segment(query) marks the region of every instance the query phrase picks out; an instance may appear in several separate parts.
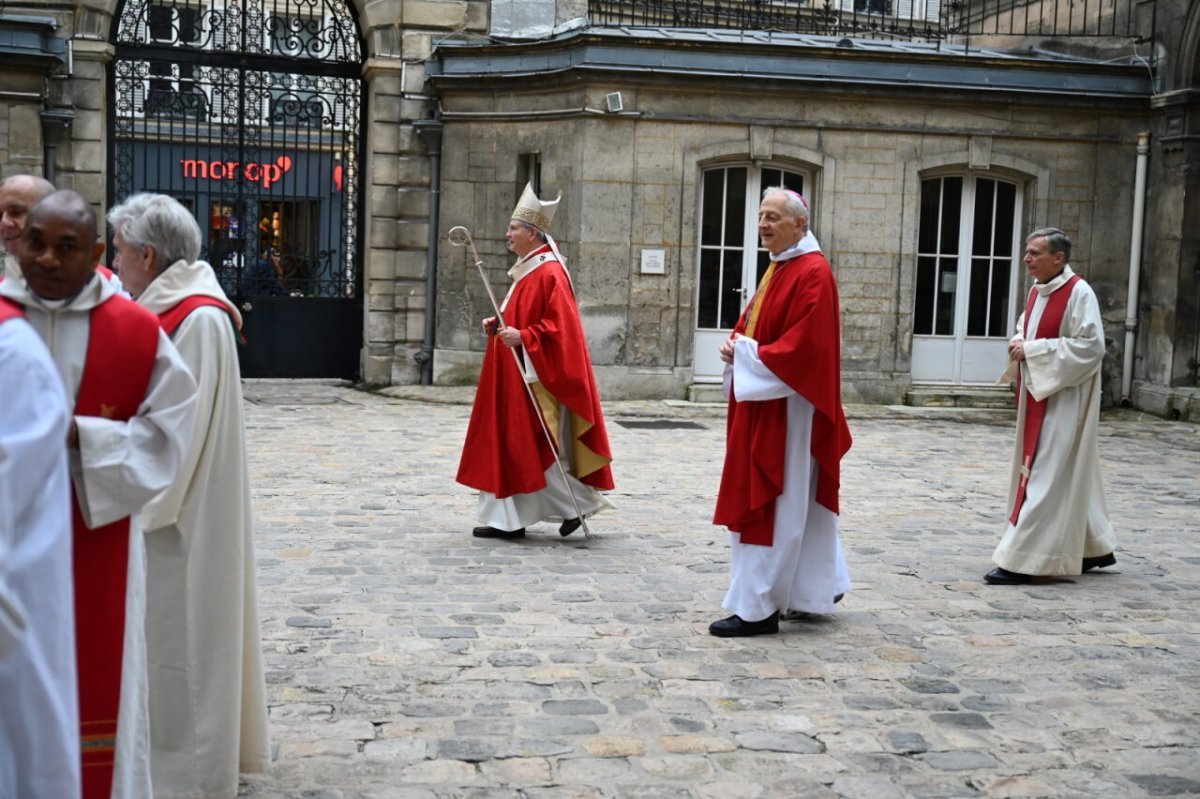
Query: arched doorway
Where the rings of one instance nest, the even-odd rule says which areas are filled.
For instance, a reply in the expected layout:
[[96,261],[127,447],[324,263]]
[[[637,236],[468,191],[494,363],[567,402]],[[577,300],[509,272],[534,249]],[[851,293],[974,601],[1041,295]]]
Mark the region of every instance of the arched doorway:
[[247,342],[241,355],[244,376],[354,378],[359,371],[362,328],[361,180],[362,44],[352,11],[343,0],[126,0],[119,9],[114,30],[115,59],[110,67],[109,206],[138,191],[167,193],[190,207],[200,223],[204,242],[202,256],[212,264],[226,292],[242,308]]

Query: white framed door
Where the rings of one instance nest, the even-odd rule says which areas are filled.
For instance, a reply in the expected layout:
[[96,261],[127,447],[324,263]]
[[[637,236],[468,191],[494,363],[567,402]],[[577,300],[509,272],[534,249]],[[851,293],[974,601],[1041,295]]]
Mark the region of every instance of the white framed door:
[[922,180],[912,341],[912,380],[916,383],[939,383],[957,385],[991,385],[1004,370],[1007,360],[1007,344],[1016,316],[1014,310],[1019,268],[1018,251],[1021,196],[1016,183],[978,175],[955,175]]
[[700,196],[696,307],[697,311],[694,344],[693,381],[700,383],[720,383],[724,365],[718,355],[718,349],[731,333],[769,263],[769,253],[758,245],[757,216],[762,189],[780,185],[802,194],[807,178],[803,173],[778,167],[741,164],[709,168],[704,171]]

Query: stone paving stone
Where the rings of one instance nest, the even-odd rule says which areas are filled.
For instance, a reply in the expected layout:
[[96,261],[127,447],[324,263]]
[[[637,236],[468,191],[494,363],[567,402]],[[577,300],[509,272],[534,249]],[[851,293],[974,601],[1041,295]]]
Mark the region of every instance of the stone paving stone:
[[[474,495],[453,482],[470,408],[462,404],[393,399],[322,381],[248,381],[246,388],[260,608],[274,759],[271,773],[244,776],[240,795],[269,799],[763,799],[1200,796],[1200,483],[1200,427],[1106,413],[1099,439],[1109,505],[1120,543],[1116,566],[1076,578],[1000,588],[981,583],[1001,530],[1013,425],[1012,413],[849,408],[855,444],[844,463],[841,524],[854,588],[833,615],[783,622],[780,635],[731,641],[707,635],[728,583],[728,536],[709,523],[722,462],[723,408],[640,402],[606,404],[615,459],[615,509],[593,519],[594,538],[558,536],[555,525],[536,525],[519,541],[473,539]],[[700,429],[628,429],[614,423],[621,418],[689,420]]]

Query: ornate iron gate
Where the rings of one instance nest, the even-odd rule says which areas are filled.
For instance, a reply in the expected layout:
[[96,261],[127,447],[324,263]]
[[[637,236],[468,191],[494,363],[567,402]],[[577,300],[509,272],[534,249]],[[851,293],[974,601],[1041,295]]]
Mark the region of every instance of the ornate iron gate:
[[344,0],[125,0],[118,14],[114,40],[116,58],[110,68],[109,205],[139,191],[165,192],[187,205],[199,220],[204,240],[203,257],[211,263],[228,295],[242,308],[247,342],[242,354],[242,371],[247,376],[296,377],[356,377],[362,338],[361,170],[362,46],[353,15]]

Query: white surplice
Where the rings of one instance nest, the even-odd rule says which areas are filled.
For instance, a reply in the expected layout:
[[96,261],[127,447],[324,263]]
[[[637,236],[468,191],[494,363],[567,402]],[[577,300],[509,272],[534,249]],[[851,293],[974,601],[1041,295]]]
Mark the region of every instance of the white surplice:
[[733,382],[738,403],[787,398],[787,425],[783,492],[776,498],[772,546],[741,544],[739,534],[731,533],[731,582],[722,607],[747,621],[761,621],[777,611],[795,610],[825,615],[834,611],[834,597],[849,592],[851,585],[838,530],[838,516],[815,500],[819,471],[810,450],[814,406],[770,371],[758,356],[758,342],[742,335],[734,341],[734,364],[725,366],[724,386],[727,399]]
[[0,797],[59,797],[75,799],[80,795],[80,746],[72,584],[70,491],[66,443],[70,415],[61,380],[45,347],[35,331],[22,319],[0,323],[0,476],[0,706]]
[[[238,771],[265,771],[270,759],[264,677],[255,584],[252,520],[244,428],[242,393],[235,333],[228,313],[210,305],[192,311],[171,336],[198,384],[196,421],[177,480],[143,510],[139,520],[147,533],[148,606],[146,622],[149,662],[152,763],[156,799],[234,797],[238,790]],[[179,261],[157,277],[137,300],[155,314],[163,313],[193,294],[217,298],[241,321],[208,263]]]
[[[195,380],[167,336],[161,331],[147,392],[135,415],[127,421],[75,416],[79,445],[68,453],[73,489],[85,522],[93,529],[135,514],[173,481],[181,463],[183,446],[191,432],[195,407]],[[145,553],[143,536],[135,518],[131,520],[118,731],[112,791],[112,799],[145,799],[151,795],[145,633]],[[22,280],[7,279],[0,283],[0,293],[24,304],[29,322],[47,345],[72,404],[78,391],[85,364],[92,310],[115,294],[112,284],[94,274],[78,295],[66,301],[44,301],[29,291]],[[121,342],[110,342],[108,346],[119,347]]]
[[[1009,524],[992,558],[995,564],[1010,571],[1030,575],[1080,575],[1083,558],[1108,554],[1115,550],[1115,535],[1108,517],[1100,471],[1097,437],[1101,396],[1101,367],[1105,352],[1104,329],[1097,301],[1090,285],[1080,279],[1072,289],[1057,337],[1024,340],[1025,316],[1022,312],[1013,341],[1024,341],[1025,360],[1020,363],[1023,386],[1037,400],[1048,401],[1021,511],[1016,525]],[[1050,294],[1061,288],[1074,273],[1068,265],[1059,276],[1045,284],[1034,284],[1037,296],[1030,314],[1028,331],[1035,335]],[[1022,439],[1028,398],[1023,389],[1018,406],[1017,439],[1012,466],[1007,512],[1011,515],[1022,466]]]

